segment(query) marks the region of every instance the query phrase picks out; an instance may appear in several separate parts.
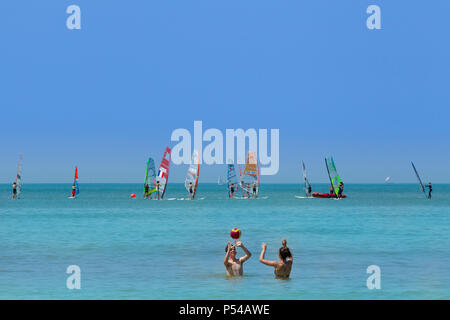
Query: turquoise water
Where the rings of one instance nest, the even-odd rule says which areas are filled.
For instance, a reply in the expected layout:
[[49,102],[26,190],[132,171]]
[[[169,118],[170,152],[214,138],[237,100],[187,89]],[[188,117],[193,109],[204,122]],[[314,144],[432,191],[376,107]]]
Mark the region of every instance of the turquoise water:
[[[81,184],[80,199],[68,200],[71,184],[24,184],[22,200],[10,201],[10,185],[0,185],[0,299],[450,299],[450,185],[434,185],[434,200],[426,200],[415,185],[368,185],[346,184],[345,192],[350,197],[344,200],[316,199],[298,199],[293,196],[303,194],[298,185],[262,185],[260,194],[269,198],[257,200],[227,200],[225,187],[209,184],[199,185],[198,196],[206,199],[198,201],[148,201],[128,198],[131,192],[140,193],[142,186],[135,184]],[[224,251],[230,230],[235,227],[242,229],[242,241],[254,255],[244,265],[244,277],[227,279],[223,265]],[[282,236],[286,238],[295,258],[290,280],[275,280],[272,269],[258,262],[262,241],[268,244],[267,259],[275,260]],[[81,269],[81,290],[66,289],[66,267],[77,264]],[[366,286],[368,265],[378,265],[381,269],[381,290],[369,290]],[[181,184],[169,184],[167,197],[185,197],[185,191]],[[313,185],[313,191],[326,192],[328,185]]]

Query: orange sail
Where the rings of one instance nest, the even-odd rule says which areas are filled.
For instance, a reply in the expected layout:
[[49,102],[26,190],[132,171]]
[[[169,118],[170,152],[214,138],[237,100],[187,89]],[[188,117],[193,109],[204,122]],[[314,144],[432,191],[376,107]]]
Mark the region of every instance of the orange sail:
[[[241,177],[241,186],[243,193],[243,197],[249,197],[252,193],[255,198],[257,196],[259,189],[259,168],[256,153],[250,150],[248,153],[245,167]],[[256,192],[253,190],[256,189]]]

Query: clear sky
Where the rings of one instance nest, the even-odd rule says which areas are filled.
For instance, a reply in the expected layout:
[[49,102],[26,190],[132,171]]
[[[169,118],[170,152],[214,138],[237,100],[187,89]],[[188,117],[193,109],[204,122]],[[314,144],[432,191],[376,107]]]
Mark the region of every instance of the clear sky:
[[[449,23],[450,1],[442,0],[427,1],[241,0],[135,0],[123,1],[51,0],[43,1],[5,0],[0,2],[0,184],[14,181],[17,157],[23,155],[24,182],[71,182],[75,164],[80,169],[80,182],[139,182],[143,180],[147,158],[152,155],[158,165],[166,146],[174,146],[169,137],[175,128],[193,129],[193,120],[202,120],[204,128],[216,128],[225,132],[225,128],[280,128],[280,169],[278,175],[262,177],[262,182],[296,182],[301,179],[300,164],[304,159],[312,182],[326,182],[327,178],[323,157],[332,154],[344,182],[381,182],[390,175],[393,182],[415,182],[409,161],[413,160],[425,181],[450,182],[450,138],[450,92],[449,88],[450,60]],[[68,30],[66,9],[71,3],[81,7],[81,30]],[[366,9],[371,3],[381,7],[381,30],[368,30]],[[224,165],[201,168],[201,181],[212,182],[225,170]],[[172,166],[170,181],[181,181],[185,178],[186,165]]]

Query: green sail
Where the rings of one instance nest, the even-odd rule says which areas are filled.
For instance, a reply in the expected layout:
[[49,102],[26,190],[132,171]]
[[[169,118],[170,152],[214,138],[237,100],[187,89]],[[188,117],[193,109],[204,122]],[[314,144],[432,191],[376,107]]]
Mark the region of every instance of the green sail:
[[333,158],[328,156],[325,160],[326,165],[330,181],[333,186],[333,190],[336,195],[338,195],[339,190],[339,186],[342,181],[336,169]]
[[149,186],[149,194],[150,194],[157,190],[156,189],[154,183],[155,185],[156,173],[155,164],[153,159],[151,158],[149,158],[147,164],[145,176],[144,189],[144,193],[145,191],[145,185],[148,184]]

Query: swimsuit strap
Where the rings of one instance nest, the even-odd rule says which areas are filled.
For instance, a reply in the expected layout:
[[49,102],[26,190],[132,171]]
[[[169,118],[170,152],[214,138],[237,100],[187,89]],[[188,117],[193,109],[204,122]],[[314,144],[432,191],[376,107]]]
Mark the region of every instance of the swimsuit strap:
[[289,275],[279,275],[275,273],[275,276],[281,278],[289,278]]

